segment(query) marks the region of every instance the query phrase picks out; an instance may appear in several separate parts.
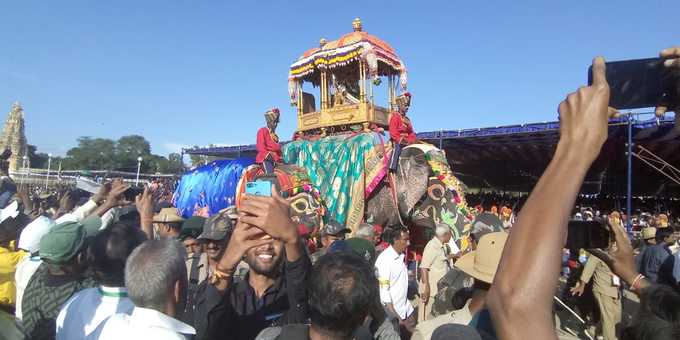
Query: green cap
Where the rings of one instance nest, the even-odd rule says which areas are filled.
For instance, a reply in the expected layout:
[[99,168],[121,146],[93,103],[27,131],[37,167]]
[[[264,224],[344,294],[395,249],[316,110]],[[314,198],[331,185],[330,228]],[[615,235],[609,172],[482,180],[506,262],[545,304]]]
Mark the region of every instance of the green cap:
[[192,216],[184,221],[181,228],[179,239],[183,240],[189,237],[196,239],[201,233],[203,229],[204,224],[207,218],[200,216]]
[[207,219],[203,227],[203,232],[199,235],[198,240],[213,240],[218,241],[223,240],[231,231],[232,233],[234,227],[230,218],[228,209],[223,209],[216,214]]
[[345,243],[349,246],[349,248],[353,251],[364,258],[368,262],[372,264],[375,260],[375,247],[373,243],[365,239],[361,238],[354,237],[354,238],[345,239]]
[[85,242],[86,234],[85,227],[81,223],[69,221],[56,225],[46,234],[41,238],[39,254],[42,259],[55,264],[62,264],[67,262],[76,255],[83,246]]

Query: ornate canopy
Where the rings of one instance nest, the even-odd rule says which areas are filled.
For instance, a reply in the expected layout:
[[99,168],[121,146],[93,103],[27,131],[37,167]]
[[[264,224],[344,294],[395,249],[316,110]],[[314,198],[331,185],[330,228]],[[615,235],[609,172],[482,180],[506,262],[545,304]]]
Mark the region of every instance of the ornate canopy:
[[363,31],[360,19],[354,19],[353,24],[354,31],[344,35],[339,39],[331,41],[321,39],[319,47],[308,50],[290,67],[289,82],[308,81],[312,82],[315,86],[319,84],[319,76],[317,71],[336,69],[353,63],[357,61],[362,61],[367,65],[369,76],[373,78],[380,76],[399,76],[402,88],[406,89],[406,68],[403,62],[396,54],[393,48],[386,42]]

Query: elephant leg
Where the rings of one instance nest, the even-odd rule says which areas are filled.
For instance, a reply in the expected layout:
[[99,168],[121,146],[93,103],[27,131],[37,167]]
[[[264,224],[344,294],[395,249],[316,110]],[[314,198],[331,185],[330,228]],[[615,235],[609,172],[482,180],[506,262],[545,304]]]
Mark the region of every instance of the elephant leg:
[[399,223],[399,210],[394,201],[390,188],[383,184],[379,189],[375,190],[374,193],[369,196],[366,206],[366,220],[374,224],[385,226],[395,225]]

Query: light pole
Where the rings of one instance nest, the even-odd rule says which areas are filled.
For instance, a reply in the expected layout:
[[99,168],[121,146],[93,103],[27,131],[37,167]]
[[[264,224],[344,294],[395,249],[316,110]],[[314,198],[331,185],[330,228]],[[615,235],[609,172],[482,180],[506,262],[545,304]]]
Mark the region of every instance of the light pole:
[[141,167],[141,163],[143,159],[141,156],[137,158],[138,164],[137,170],[136,179],[135,185],[138,186],[139,182],[140,173]]
[[50,152],[48,155],[48,164],[47,175],[46,179],[45,188],[47,189],[49,182],[50,173],[51,169],[51,159],[52,155]]

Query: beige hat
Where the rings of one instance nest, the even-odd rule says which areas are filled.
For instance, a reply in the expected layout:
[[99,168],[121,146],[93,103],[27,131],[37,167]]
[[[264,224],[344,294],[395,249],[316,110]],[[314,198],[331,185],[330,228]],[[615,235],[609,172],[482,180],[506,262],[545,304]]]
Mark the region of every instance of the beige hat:
[[496,271],[499,264],[508,234],[505,232],[495,232],[486,234],[480,238],[476,250],[466,254],[456,261],[455,266],[467,274],[478,280],[491,284],[495,276]]
[[[231,219],[238,219],[238,211],[236,207],[237,206],[232,205],[222,210],[226,211],[227,216]],[[221,210],[220,213],[222,212]]]
[[656,228],[654,227],[645,227],[647,228],[642,228],[641,233],[641,237],[643,240],[654,239],[656,235]]
[[185,221],[177,212],[177,208],[163,208],[158,214],[154,215],[153,220],[154,223],[179,223]]

